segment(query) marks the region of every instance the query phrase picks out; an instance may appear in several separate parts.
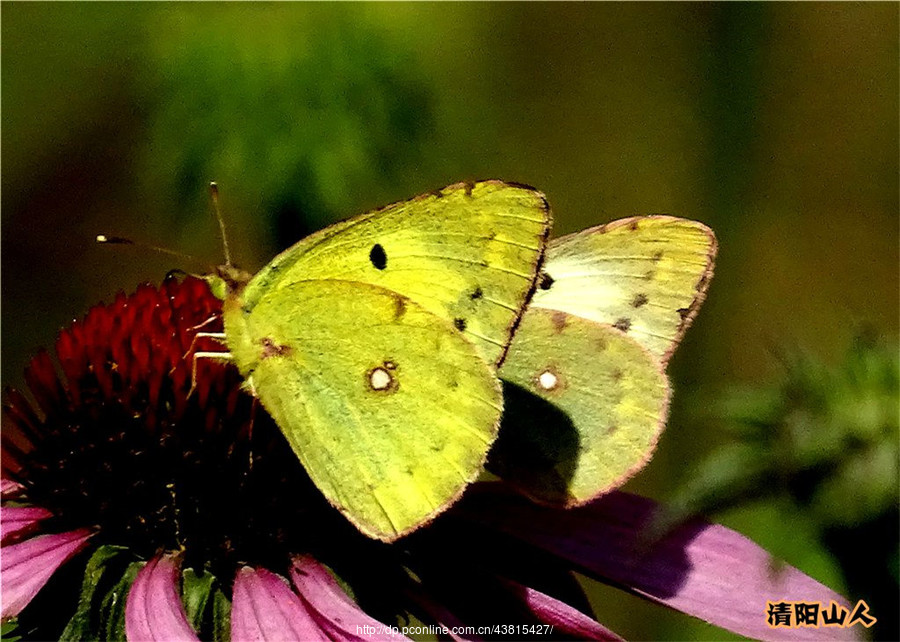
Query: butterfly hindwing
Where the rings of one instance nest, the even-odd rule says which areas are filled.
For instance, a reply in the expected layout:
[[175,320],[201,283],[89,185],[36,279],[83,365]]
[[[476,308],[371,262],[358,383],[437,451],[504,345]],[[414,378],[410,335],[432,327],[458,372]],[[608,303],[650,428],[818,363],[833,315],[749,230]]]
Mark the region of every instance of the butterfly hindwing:
[[497,364],[502,360],[513,330],[534,287],[550,224],[549,206],[541,193],[529,187],[496,181],[454,185],[338,223],[310,236],[278,256],[249,282],[242,296],[245,306],[252,308],[259,297],[302,280],[340,279],[376,285],[404,295],[436,315],[449,321],[476,345],[488,363]]
[[564,311],[602,323],[613,325],[634,338],[665,363],[670,357],[703,301],[711,278],[717,246],[712,230],[700,223],[668,216],[646,216],[623,219],[556,239],[549,244],[544,271],[532,302],[534,306]]
[[669,388],[661,363],[644,348],[618,329],[557,310],[530,308],[523,317],[500,373],[503,383],[506,407],[499,439],[492,450],[488,468],[532,497],[548,503],[569,506],[582,504],[621,484],[649,459],[667,417]]
[[389,541],[407,533],[445,509],[479,473],[488,450],[495,437],[503,402],[498,380],[476,349],[453,325],[400,294],[368,284],[338,280],[298,281],[260,295],[250,313],[243,312],[237,299],[226,303],[225,319],[229,345],[239,367],[322,493],[366,535]]

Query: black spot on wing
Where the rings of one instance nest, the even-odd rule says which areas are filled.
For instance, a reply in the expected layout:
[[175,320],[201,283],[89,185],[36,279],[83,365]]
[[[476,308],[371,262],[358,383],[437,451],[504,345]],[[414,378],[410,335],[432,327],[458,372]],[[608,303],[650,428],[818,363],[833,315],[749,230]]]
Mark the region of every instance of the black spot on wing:
[[631,326],[631,320],[623,317],[617,320],[612,326],[616,328],[623,332],[628,332]]
[[379,244],[375,244],[370,251],[369,256],[370,261],[375,268],[379,270],[385,270],[387,263],[387,256],[383,247]]
[[661,250],[656,252],[655,252],[652,257],[653,262],[657,262],[661,260],[663,256],[663,252]]
[[640,308],[648,302],[648,297],[642,293],[638,293],[634,298],[632,302],[632,307],[636,308]]
[[542,274],[539,286],[542,290],[549,290],[552,286],[555,281],[553,277],[546,273]]
[[467,321],[463,318],[454,318],[454,324],[457,329],[461,331],[465,331],[467,326]]
[[470,295],[470,299],[474,301],[482,298],[484,294],[482,288],[479,286],[477,286]]

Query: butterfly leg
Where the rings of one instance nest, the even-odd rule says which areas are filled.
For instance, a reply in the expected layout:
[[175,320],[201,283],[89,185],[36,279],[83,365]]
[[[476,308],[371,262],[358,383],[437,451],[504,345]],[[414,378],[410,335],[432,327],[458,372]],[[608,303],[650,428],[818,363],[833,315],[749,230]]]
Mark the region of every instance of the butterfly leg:
[[193,356],[192,366],[191,387],[188,392],[187,398],[190,398],[197,386],[197,367],[198,359],[209,359],[223,361],[229,361],[233,360],[233,355],[229,352],[204,352],[195,352]]
[[221,319],[221,313],[215,313],[202,322],[196,325],[191,327],[190,329],[195,331],[200,330],[205,327],[218,320]]
[[[206,338],[225,344],[226,336],[224,332],[196,332],[187,350],[181,359],[186,359],[190,353],[194,351],[198,340]],[[199,328],[208,323],[208,321],[200,325],[191,329]]]

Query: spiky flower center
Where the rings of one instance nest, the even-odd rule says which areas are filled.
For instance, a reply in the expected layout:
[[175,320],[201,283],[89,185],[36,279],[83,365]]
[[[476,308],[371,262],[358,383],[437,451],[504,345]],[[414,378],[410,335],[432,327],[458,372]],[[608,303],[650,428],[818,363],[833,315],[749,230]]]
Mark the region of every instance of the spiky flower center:
[[97,526],[100,541],[127,547],[145,557],[159,550],[184,550],[186,564],[227,577],[238,563],[280,564],[289,554],[332,547],[360,536],[322,499],[270,418],[241,387],[241,377],[233,366],[210,360],[197,361],[195,390],[191,390],[193,351],[224,349],[205,340],[194,341],[196,331],[221,331],[220,304],[203,281],[189,277],[183,281],[168,279],[159,290],[145,285],[129,297],[120,295],[112,305],[94,307],[85,318],[62,331],[55,348],[62,377],[46,352],[35,358],[25,375],[40,412],[18,393],[9,393],[6,411],[13,428],[4,435],[10,455],[6,473],[26,486],[28,500],[53,511],[58,529]]

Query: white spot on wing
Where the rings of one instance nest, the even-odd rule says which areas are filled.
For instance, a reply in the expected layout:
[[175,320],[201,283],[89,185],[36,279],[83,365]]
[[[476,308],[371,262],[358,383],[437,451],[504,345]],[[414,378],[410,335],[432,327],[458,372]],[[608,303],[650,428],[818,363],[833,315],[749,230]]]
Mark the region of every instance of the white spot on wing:
[[392,375],[384,368],[379,367],[372,370],[369,377],[370,384],[373,390],[385,390],[389,388],[393,380]]
[[558,385],[559,382],[556,374],[549,370],[546,370],[538,376],[538,385],[544,390],[549,391],[555,389]]

